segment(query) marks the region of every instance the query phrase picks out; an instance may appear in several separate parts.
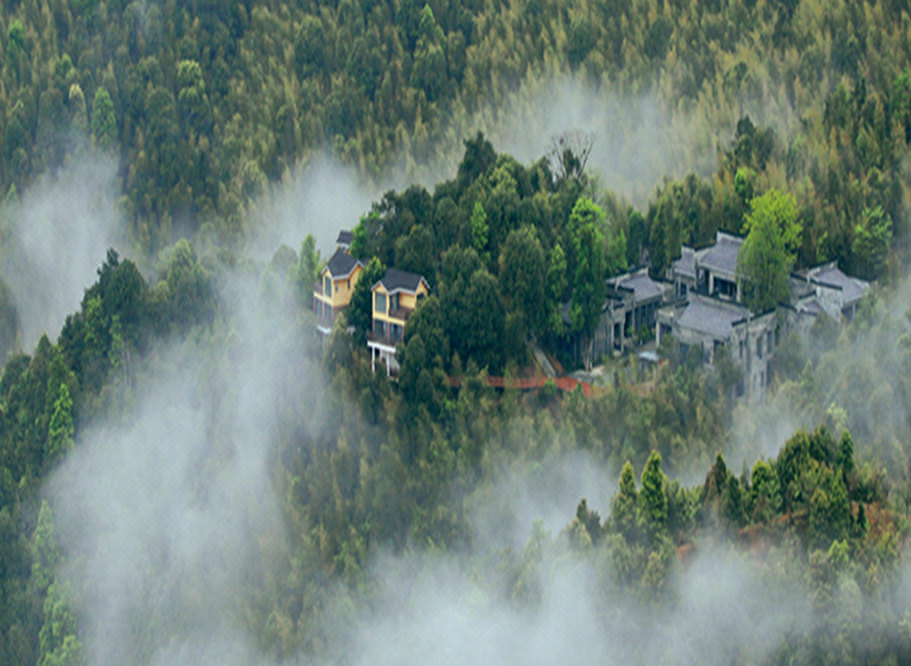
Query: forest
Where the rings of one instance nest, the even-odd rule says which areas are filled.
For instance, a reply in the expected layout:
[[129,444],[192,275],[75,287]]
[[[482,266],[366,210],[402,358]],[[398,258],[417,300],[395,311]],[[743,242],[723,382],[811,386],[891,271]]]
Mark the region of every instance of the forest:
[[[907,310],[911,119],[911,12],[896,1],[767,0],[457,3],[440,1],[238,2],[3,0],[0,26],[0,354],[0,662],[5,664],[366,663],[491,662],[904,663],[911,659],[911,573],[906,556],[911,506],[911,311]],[[645,381],[621,358],[611,381],[591,391],[493,389],[486,379],[534,373],[536,346],[573,368],[572,341],[591,337],[605,297],[606,279],[639,265],[659,279],[684,245],[704,246],[720,229],[760,241],[758,220],[781,210],[790,241],[779,265],[803,269],[828,261],[875,284],[850,323],[818,322],[808,339],[782,336],[769,395],[759,403],[734,398],[732,370],[664,341],[662,371]],[[23,230],[34,220],[35,191],[76,212],[83,197],[120,227],[122,241],[94,260],[95,270],[62,320],[31,340],[24,316],[37,309],[16,273],[33,258]],[[294,241],[259,253],[270,215],[327,155],[354,176],[371,203],[344,224],[365,267],[347,310],[324,341],[314,333],[313,285],[330,253],[322,220],[297,218]],[[635,104],[611,107],[610,127],[554,127],[545,148],[525,163],[497,142],[504,123],[541,114],[542,93],[582,87],[584,101],[645,100],[660,111],[666,134],[638,139],[667,143],[668,172],[636,193],[614,181],[628,154],[613,155],[611,137],[632,127]],[[405,328],[397,382],[373,372],[365,341],[371,325],[370,287],[391,267],[422,273],[432,290]],[[97,163],[112,164],[109,192],[56,191],[52,185]],[[67,229],[62,254],[96,230],[75,213],[50,222]],[[777,296],[771,283],[751,295],[758,307]],[[542,139],[523,126],[508,130],[533,146]]]

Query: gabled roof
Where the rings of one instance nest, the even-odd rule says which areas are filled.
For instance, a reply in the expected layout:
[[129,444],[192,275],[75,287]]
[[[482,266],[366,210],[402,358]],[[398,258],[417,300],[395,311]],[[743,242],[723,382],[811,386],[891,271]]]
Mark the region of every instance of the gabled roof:
[[699,265],[717,273],[736,274],[738,255],[744,239],[735,235],[718,231],[716,243],[705,251],[698,259]]
[[393,268],[389,268],[382,279],[373,285],[372,289],[381,284],[388,293],[403,291],[415,294],[422,281],[429,292],[430,285],[422,275]]
[[798,312],[810,314],[816,316],[822,314],[827,314],[825,310],[818,301],[815,296],[810,296],[810,297],[800,301],[795,307]]
[[607,280],[609,286],[619,290],[632,292],[634,301],[638,303],[662,296],[665,291],[661,284],[652,279],[648,274],[646,269],[641,269],[631,273],[623,274]]
[[329,260],[324,270],[328,270],[333,280],[343,279],[349,276],[361,262],[346,252],[342,249],[338,249]]
[[349,247],[353,240],[353,232],[349,230],[340,230],[336,243],[337,245]]
[[703,333],[719,340],[726,340],[731,336],[734,326],[750,316],[750,312],[747,308],[731,303],[699,298],[690,301],[678,319],[679,326]]
[[849,276],[844,273],[835,265],[827,264],[819,269],[810,271],[810,279],[812,283],[842,291],[842,304],[847,305],[859,300],[869,287],[869,283]]
[[673,262],[672,269],[674,273],[695,279],[696,275],[696,253],[695,249],[684,245],[681,248],[681,257]]

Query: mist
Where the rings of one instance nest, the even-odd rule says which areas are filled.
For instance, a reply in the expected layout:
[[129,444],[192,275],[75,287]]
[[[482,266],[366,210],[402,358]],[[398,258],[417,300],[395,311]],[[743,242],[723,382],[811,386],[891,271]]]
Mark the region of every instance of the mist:
[[[509,599],[481,572],[465,567],[451,559],[382,562],[380,603],[374,611],[361,617],[352,632],[349,655],[352,664],[416,664],[439,663],[489,664],[512,663],[543,664],[566,663],[581,664],[628,663],[729,664],[736,661],[757,663],[772,657],[786,639],[812,627],[812,610],[798,583],[733,551],[701,555],[681,573],[669,610],[655,610],[631,596],[599,591],[599,563],[564,551],[539,566],[541,598],[532,608]],[[560,552],[558,539],[550,547]]]
[[623,93],[608,86],[594,87],[576,76],[564,73],[552,73],[539,78],[529,77],[514,90],[472,112],[461,111],[448,117],[439,131],[442,140],[434,143],[428,166],[422,167],[403,157],[398,168],[412,179],[426,182],[442,174],[447,178],[451,177],[464,151],[463,140],[482,130],[497,151],[512,155],[523,164],[533,163],[548,153],[554,137],[576,131],[591,136],[593,143],[588,168],[601,184],[639,208],[644,208],[655,189],[665,178],[674,179],[692,172],[704,177],[710,177],[715,168],[717,146],[730,142],[736,117],[727,124],[710,123],[690,112],[676,109],[653,90],[632,94]]
[[282,244],[297,250],[306,234],[312,234],[324,257],[330,256],[334,249],[338,232],[343,229],[351,230],[384,191],[396,187],[391,183],[386,187],[370,183],[352,167],[343,164],[328,153],[321,153],[307,164],[301,164],[284,181],[273,187],[269,193],[254,204],[251,216],[251,255],[267,259]]
[[[257,643],[250,608],[268,608],[280,592],[292,552],[275,469],[277,452],[287,431],[318,432],[322,427],[324,378],[314,358],[305,322],[260,291],[256,275],[224,270],[219,278],[224,311],[216,325],[187,340],[162,343],[130,380],[126,408],[81,432],[75,449],[47,484],[65,562],[61,575],[72,581],[88,664],[273,664]],[[328,592],[322,606],[346,609],[326,616],[346,621],[321,627],[332,662],[359,664],[494,663],[666,663],[719,664],[770,659],[784,642],[815,627],[806,584],[789,573],[787,558],[771,560],[708,540],[693,558],[674,562],[665,611],[605,583],[615,572],[602,551],[574,552],[565,532],[582,497],[607,520],[619,470],[605,469],[584,453],[553,454],[539,463],[508,461],[466,497],[452,497],[466,506],[473,545],[465,552],[447,555],[412,544],[402,554],[377,550],[368,565],[369,587],[351,600],[351,589]],[[608,187],[633,201],[643,201],[662,178],[714,169],[716,136],[687,132],[691,119],[669,111],[652,95],[625,98],[589,89],[573,79],[561,79],[516,93],[530,102],[487,112],[482,127],[497,149],[527,163],[543,155],[552,136],[572,129],[596,133],[591,163]],[[45,180],[25,194],[11,236],[34,267],[31,280],[10,285],[19,300],[36,304],[26,331],[55,330],[77,303],[120,228],[112,195],[113,167],[102,164]],[[254,207],[253,256],[266,259],[280,243],[296,248],[309,232],[327,254],[339,229],[353,227],[382,190],[327,156],[294,173]],[[807,414],[788,414],[777,429],[743,427],[741,455],[748,465],[759,455],[773,455]],[[543,557],[528,572],[540,594],[533,604],[517,602],[509,573],[520,567],[529,538],[544,532]],[[468,132],[452,127],[438,167],[424,168],[417,179],[428,186],[452,174]],[[405,167],[389,176],[387,186],[402,187],[413,174]],[[58,295],[62,273],[73,289]],[[51,241],[30,231],[42,224]],[[71,255],[72,265],[58,266],[54,260]],[[38,291],[34,297],[18,296],[28,286]],[[314,657],[300,653],[296,661],[308,664]]]
[[[280,409],[289,404],[313,404],[322,379],[305,350],[311,339],[296,328],[296,319],[258,291],[255,276],[234,274],[221,280],[226,320],[186,341],[161,345],[124,385],[129,386],[125,409],[82,433],[75,449],[49,481],[48,492],[57,517],[58,540],[67,560],[61,574],[73,582],[88,664],[141,663],[164,664],[249,664],[254,653],[248,633],[247,611],[274,581],[288,557],[279,499],[273,486]],[[296,425],[305,432],[310,420],[303,414]]]
[[911,366],[911,320],[906,312],[911,293],[911,277],[904,277],[891,285],[874,286],[861,305],[854,322],[839,324],[829,320],[826,327],[813,329],[810,337],[791,350],[800,366],[792,376],[784,375],[763,403],[739,406],[734,412],[730,463],[738,470],[742,460],[749,466],[759,457],[774,458],[785,441],[798,429],[813,430],[822,423],[838,438],[846,428],[851,434],[860,460],[879,459],[893,475],[906,475],[908,455],[905,444],[911,436],[911,423],[905,398],[911,391],[908,371]]
[[3,242],[0,251],[0,276],[11,291],[18,315],[20,330],[20,349],[31,350],[43,332],[56,339],[67,316],[78,309],[85,288],[93,282],[98,268],[104,260],[108,248],[124,249],[125,243],[124,225],[117,209],[116,162],[109,158],[87,152],[54,174],[45,174],[20,195],[19,204],[9,205],[1,211]]
[[[674,109],[655,90],[627,96],[608,87],[596,88],[569,74],[553,74],[538,80],[530,77],[513,91],[473,112],[443,113],[425,146],[407,146],[381,177],[373,180],[326,151],[319,152],[299,166],[252,207],[251,222],[253,229],[251,248],[258,257],[269,256],[281,243],[297,249],[305,231],[313,234],[324,255],[332,253],[338,229],[352,229],[364,213],[388,190],[402,190],[415,183],[428,188],[453,177],[464,154],[464,140],[481,130],[498,153],[511,155],[526,166],[546,156],[554,138],[573,131],[592,136],[593,146],[587,169],[602,185],[643,210],[661,182],[694,173],[708,179],[717,167],[717,149],[730,143],[736,118],[720,124],[710,122],[692,112]],[[762,116],[760,104],[755,106],[754,117]]]

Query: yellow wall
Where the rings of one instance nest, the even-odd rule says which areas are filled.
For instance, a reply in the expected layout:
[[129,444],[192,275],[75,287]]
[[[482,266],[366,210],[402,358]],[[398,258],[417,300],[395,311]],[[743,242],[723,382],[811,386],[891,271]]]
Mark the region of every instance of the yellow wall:
[[[351,297],[357,282],[362,272],[362,266],[357,264],[348,278],[333,281],[332,293],[331,297],[317,292],[315,294],[316,298],[330,305],[335,308],[347,307],[350,303]],[[320,284],[323,285],[325,276],[328,274],[328,268],[324,268],[320,276]]]
[[[393,323],[397,323],[404,326],[405,320],[389,316],[390,302],[390,296],[381,283],[376,285],[373,291],[373,318],[384,321]],[[422,294],[426,297],[428,293],[425,283],[421,281],[415,294],[399,291],[399,308],[408,308],[412,309],[416,308],[417,302],[417,294]],[[381,293],[386,295],[386,313],[378,313],[376,310],[376,293]]]

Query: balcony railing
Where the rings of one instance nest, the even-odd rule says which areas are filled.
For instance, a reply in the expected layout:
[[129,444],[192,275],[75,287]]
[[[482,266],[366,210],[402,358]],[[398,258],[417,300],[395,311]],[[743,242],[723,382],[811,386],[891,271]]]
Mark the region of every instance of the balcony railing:
[[407,320],[413,312],[414,308],[399,307],[395,309],[390,309],[388,312],[388,316],[393,319],[396,319],[403,322]]
[[394,338],[387,329],[385,334],[379,334],[373,331],[368,332],[367,337],[369,341],[393,347],[402,342],[403,342],[403,333],[397,335]]

